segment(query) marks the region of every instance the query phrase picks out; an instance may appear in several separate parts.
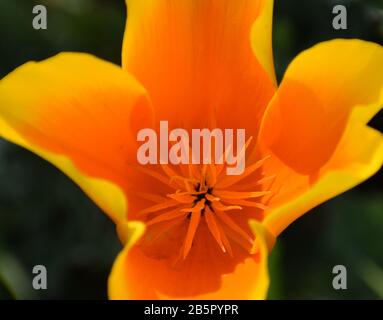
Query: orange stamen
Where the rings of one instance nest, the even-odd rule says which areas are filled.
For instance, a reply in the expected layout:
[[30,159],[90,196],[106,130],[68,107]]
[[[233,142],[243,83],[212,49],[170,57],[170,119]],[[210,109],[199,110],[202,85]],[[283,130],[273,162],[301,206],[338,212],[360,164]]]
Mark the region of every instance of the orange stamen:
[[194,200],[195,202],[195,197],[194,197],[189,193],[176,193],[172,194],[166,195],[170,198],[174,200],[179,203],[186,204],[191,204]]
[[213,208],[216,210],[222,211],[222,212],[234,210],[242,210],[242,207],[240,206],[226,206],[221,203],[221,202],[216,202],[212,204]]
[[177,206],[180,203],[174,200],[169,200],[153,206],[146,208],[146,209],[139,212],[140,215],[151,213],[152,213],[166,209]]
[[218,211],[215,211],[216,215],[229,227],[244,239],[250,243],[252,244],[253,242],[252,238],[240,227],[226,214],[222,212]]
[[180,217],[185,216],[185,213],[180,211],[181,210],[177,209],[160,215],[147,222],[147,226],[150,226],[159,223],[175,219]]
[[224,177],[221,181],[217,183],[216,187],[221,189],[230,187],[231,186],[239,182],[253,173],[262,166],[265,162],[267,160],[271,157],[267,156],[250,166],[246,168],[243,174],[238,176],[228,176]]
[[217,222],[217,226],[219,230],[222,241],[230,257],[233,257],[233,253],[232,248],[230,242],[226,236],[226,235],[223,229],[218,222],[219,221],[215,221]]
[[258,208],[263,210],[267,210],[268,208],[268,207],[261,203],[257,202],[253,202],[245,200],[239,199],[232,199],[230,200],[223,200],[223,202],[227,202],[227,203],[241,206],[246,207]]
[[[173,225],[176,220],[181,224],[188,223],[185,239],[181,246],[179,259],[185,259],[190,253],[203,215],[202,223],[206,223],[207,228],[223,253],[233,256],[233,250],[230,242],[233,241],[250,253],[255,240],[239,225],[235,221],[243,208],[257,208],[261,210],[266,210],[265,197],[271,194],[270,189],[264,184],[270,181],[275,181],[275,176],[263,177],[245,185],[239,184],[244,178],[249,177],[260,169],[269,157],[265,157],[246,168],[244,173],[239,176],[224,176],[224,169],[226,165],[212,164],[195,165],[191,164],[181,167],[178,173],[167,165],[160,165],[165,175],[145,169],[145,173],[177,190],[167,195],[167,198],[155,196],[148,194],[142,194],[141,196],[156,203],[156,204],[143,210],[141,214],[161,213],[147,222],[147,226],[167,229],[166,225]],[[234,210],[238,210],[231,218],[227,212]],[[250,137],[244,148],[248,148],[252,140]],[[263,199],[256,201],[249,201],[256,198]],[[225,152],[230,152],[230,146]],[[231,186],[235,190],[228,190]],[[260,188],[264,190],[256,190]]]
[[214,215],[208,207],[207,207],[205,211],[205,219],[210,232],[213,236],[224,253],[226,253],[226,249],[224,245],[222,240],[220,231],[217,225]]
[[223,191],[219,190],[220,191],[216,191],[215,194],[222,199],[230,199],[228,200],[235,199],[242,199],[255,198],[262,197],[271,193],[270,191],[247,192]]
[[183,248],[183,259],[185,259],[188,255],[191,249],[196,232],[201,219],[201,210],[192,213],[189,225],[184,243]]
[[141,172],[157,180],[170,187],[174,189],[176,188],[172,182],[174,181],[168,177],[164,176],[157,172],[153,170],[148,169],[141,166],[137,166],[136,168]]
[[203,199],[197,203],[198,204],[191,208],[182,209],[182,212],[193,213],[202,211],[204,209],[205,203],[205,201],[207,200]]

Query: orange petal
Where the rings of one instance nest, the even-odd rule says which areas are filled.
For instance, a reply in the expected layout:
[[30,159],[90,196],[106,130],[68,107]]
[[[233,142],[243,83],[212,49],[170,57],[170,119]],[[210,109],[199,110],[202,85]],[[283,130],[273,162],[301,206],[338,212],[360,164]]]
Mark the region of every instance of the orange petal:
[[332,156],[342,137],[348,122],[354,118],[358,121],[367,123],[381,107],[383,102],[383,48],[376,44],[358,40],[335,40],[322,43],[300,54],[289,66],[278,91],[268,108],[263,122],[260,139],[265,147],[287,165],[297,172],[306,175],[316,173]]
[[131,222],[124,221],[120,221],[116,226],[116,230],[121,241],[126,247],[130,248],[141,238],[145,231],[145,226],[143,223],[136,221],[129,221]]
[[267,110],[260,135],[263,153],[273,155],[263,168],[266,175],[277,175],[272,188],[274,194],[267,205],[265,224],[276,235],[283,231],[290,223],[315,206],[355,186],[368,178],[378,171],[383,162],[382,134],[366,126],[367,122],[381,109],[383,102],[383,48],[378,45],[358,40],[336,40],[320,44],[304,52],[295,59],[288,69],[279,90]]
[[277,236],[295,220],[314,207],[354,187],[367,179],[373,175],[381,168],[383,161],[383,135],[375,130],[360,124],[349,127],[341,142],[333,156],[328,163],[321,169],[317,179],[314,183],[309,180],[307,176],[300,175],[285,167],[285,174],[281,180],[282,189],[279,195],[272,199],[269,205],[269,209],[265,212],[266,218],[263,222],[272,233]]
[[273,27],[273,16],[274,0],[262,0],[262,7],[259,15],[253,25],[251,33],[252,46],[254,53],[261,64],[267,72],[271,80],[276,84],[276,79],[274,66],[273,55],[272,39]]
[[147,88],[157,112],[157,118],[169,120],[171,126],[189,129],[215,126],[229,128],[247,128],[254,137],[259,127],[259,122],[266,106],[275,91],[273,63],[271,51],[271,32],[273,1],[269,0],[144,0],[127,0],[128,16],[123,49],[123,67],[134,75]]
[[204,234],[200,237],[196,237],[196,243],[186,260],[182,264],[173,266],[166,260],[152,259],[147,256],[137,247],[125,247],[116,260],[109,278],[109,298],[114,299],[241,299],[262,299],[266,297],[269,281],[267,267],[267,249],[266,232],[258,222],[252,222],[251,227],[256,237],[256,253],[252,255],[245,254],[237,245],[233,245],[234,255],[232,259],[228,254],[224,254],[216,244],[205,224]]
[[119,188],[126,189],[129,182],[138,174],[128,166],[135,162],[137,146],[136,135],[141,126],[149,128],[152,124],[152,111],[143,88],[133,77],[116,66],[87,54],[71,53],[64,53],[39,63],[30,62],[20,67],[0,81],[0,132],[1,136],[34,152],[58,167],[72,179],[105,211],[116,221],[126,213],[125,196]]

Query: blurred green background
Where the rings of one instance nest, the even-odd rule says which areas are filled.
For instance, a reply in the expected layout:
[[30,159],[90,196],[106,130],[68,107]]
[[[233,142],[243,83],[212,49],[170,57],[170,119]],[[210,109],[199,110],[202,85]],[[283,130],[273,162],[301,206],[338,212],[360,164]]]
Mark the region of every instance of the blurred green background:
[[[0,141],[0,299],[26,298],[39,299],[105,299],[107,278],[114,259],[120,248],[113,225],[87,197],[66,177],[50,165],[28,152],[4,141]],[[383,172],[357,188],[317,208],[292,225],[279,239],[270,261],[272,280],[269,298],[275,299],[383,299]],[[0,0],[0,78],[28,60],[41,60],[63,51],[80,51],[89,52],[116,63],[120,63],[120,52],[125,20],[124,0]],[[318,42],[334,38],[358,38],[383,43],[383,0],[351,0],[347,1],[315,0],[276,0],[274,32],[274,49],[279,79],[292,58],[302,50]],[[38,291],[31,290],[32,267],[40,263],[48,268],[48,290]],[[345,4],[348,9],[348,30],[338,32],[332,28],[332,7],[337,4]],[[35,31],[32,27],[32,7],[37,4],[47,5],[48,13],[48,30]],[[332,268],[340,263],[348,268],[348,290],[335,291],[332,287]],[[383,132],[383,113],[370,124]]]

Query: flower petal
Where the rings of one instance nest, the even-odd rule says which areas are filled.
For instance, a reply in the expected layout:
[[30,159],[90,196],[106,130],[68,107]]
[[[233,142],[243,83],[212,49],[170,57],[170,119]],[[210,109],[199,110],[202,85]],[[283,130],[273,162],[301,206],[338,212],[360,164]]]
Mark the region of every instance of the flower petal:
[[0,135],[5,138],[30,150],[44,158],[59,168],[78,184],[94,201],[116,221],[126,214],[126,201],[122,190],[129,171],[126,164],[136,159],[136,132],[139,126],[151,126],[152,110],[146,98],[145,91],[135,79],[118,67],[89,55],[76,53],[65,53],[39,63],[30,62],[20,67],[0,81]]
[[295,59],[289,67],[278,91],[267,110],[259,137],[264,153],[273,155],[265,166],[266,175],[277,174],[273,188],[275,195],[270,201],[265,223],[276,236],[298,217],[315,206],[351,188],[365,180],[378,171],[382,164],[382,134],[366,126],[367,122],[379,111],[383,103],[383,48],[378,45],[358,40],[335,40],[320,44],[304,52]]
[[[123,252],[126,252],[141,238],[145,231],[145,225],[139,222],[123,222],[117,225],[117,230],[121,239],[125,246]],[[113,295],[117,296],[123,296],[128,289],[127,286],[126,288],[127,283],[124,278],[120,278],[119,276],[125,276],[116,272],[112,271],[112,273],[108,280],[109,288],[113,288]],[[115,263],[113,269],[117,265],[119,265],[119,260],[123,259],[123,254],[120,254]]]
[[[367,179],[373,175],[381,168],[383,161],[383,136],[380,132],[360,124],[349,127],[342,141],[328,164],[321,168],[320,177],[316,183],[312,184],[307,180],[299,186],[302,191],[296,196],[287,201],[275,199],[274,203],[264,221],[265,226],[276,236],[280,234],[287,226],[306,212],[316,206],[354,187]],[[292,174],[290,178],[300,182],[302,177]]]
[[[214,239],[204,239],[205,241],[196,241],[192,250],[183,265],[169,265],[168,260],[153,259],[144,254],[138,246],[126,246],[116,260],[109,279],[109,298],[118,300],[127,299],[265,299],[269,283],[267,264],[267,247],[265,229],[257,222],[252,221],[251,226],[257,238],[256,245],[256,255],[243,255],[240,263],[234,259],[238,258],[238,251],[234,253],[234,257],[230,258],[228,254],[224,255]],[[206,227],[206,234],[212,237]]]
[[271,44],[271,32],[273,0],[145,0],[127,0],[128,16],[123,49],[123,67],[134,75],[147,89],[156,108],[157,116],[160,120],[170,120],[170,127],[182,127],[187,129],[217,126],[227,128],[248,128],[253,136],[259,128],[259,122],[267,105],[275,90],[273,63]]
[[276,83],[276,78],[274,65],[273,52],[272,42],[273,22],[273,16],[274,0],[263,0],[262,3],[262,8],[259,15],[253,25],[251,34],[252,42],[252,47],[255,54],[261,64],[267,72],[270,78]]
[[[300,54],[289,66],[278,91],[267,110],[260,139],[276,156],[294,170],[302,174],[312,174],[322,167],[330,158],[337,147],[349,120],[354,120],[367,123],[376,112],[380,109],[383,102],[383,48],[379,45],[358,40],[336,40],[322,43]],[[357,115],[363,113],[362,117]]]

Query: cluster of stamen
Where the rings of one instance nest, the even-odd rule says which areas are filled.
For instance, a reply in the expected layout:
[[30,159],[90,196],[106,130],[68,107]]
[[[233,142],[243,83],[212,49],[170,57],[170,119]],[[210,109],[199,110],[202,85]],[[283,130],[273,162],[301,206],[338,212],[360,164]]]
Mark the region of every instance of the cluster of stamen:
[[[164,175],[144,168],[144,172],[173,188],[175,192],[166,195],[166,198],[160,196],[158,203],[141,211],[142,215],[147,214],[151,217],[146,223],[147,227],[164,222],[169,222],[182,217],[188,222],[187,231],[181,249],[181,258],[185,259],[189,254],[200,223],[204,219],[211,234],[223,252],[233,256],[232,246],[229,239],[237,243],[248,251],[252,250],[255,239],[242,229],[228,213],[232,211],[239,211],[245,208],[256,208],[262,211],[266,209],[265,196],[270,195],[271,191],[264,190],[264,186],[276,177],[272,176],[259,178],[247,184],[242,184],[243,180],[258,171],[269,157],[265,157],[247,167],[241,176],[229,176],[224,173],[225,165],[210,164],[198,165],[189,165],[180,169],[178,173],[168,165],[161,165]],[[248,147],[250,140],[245,146]]]

